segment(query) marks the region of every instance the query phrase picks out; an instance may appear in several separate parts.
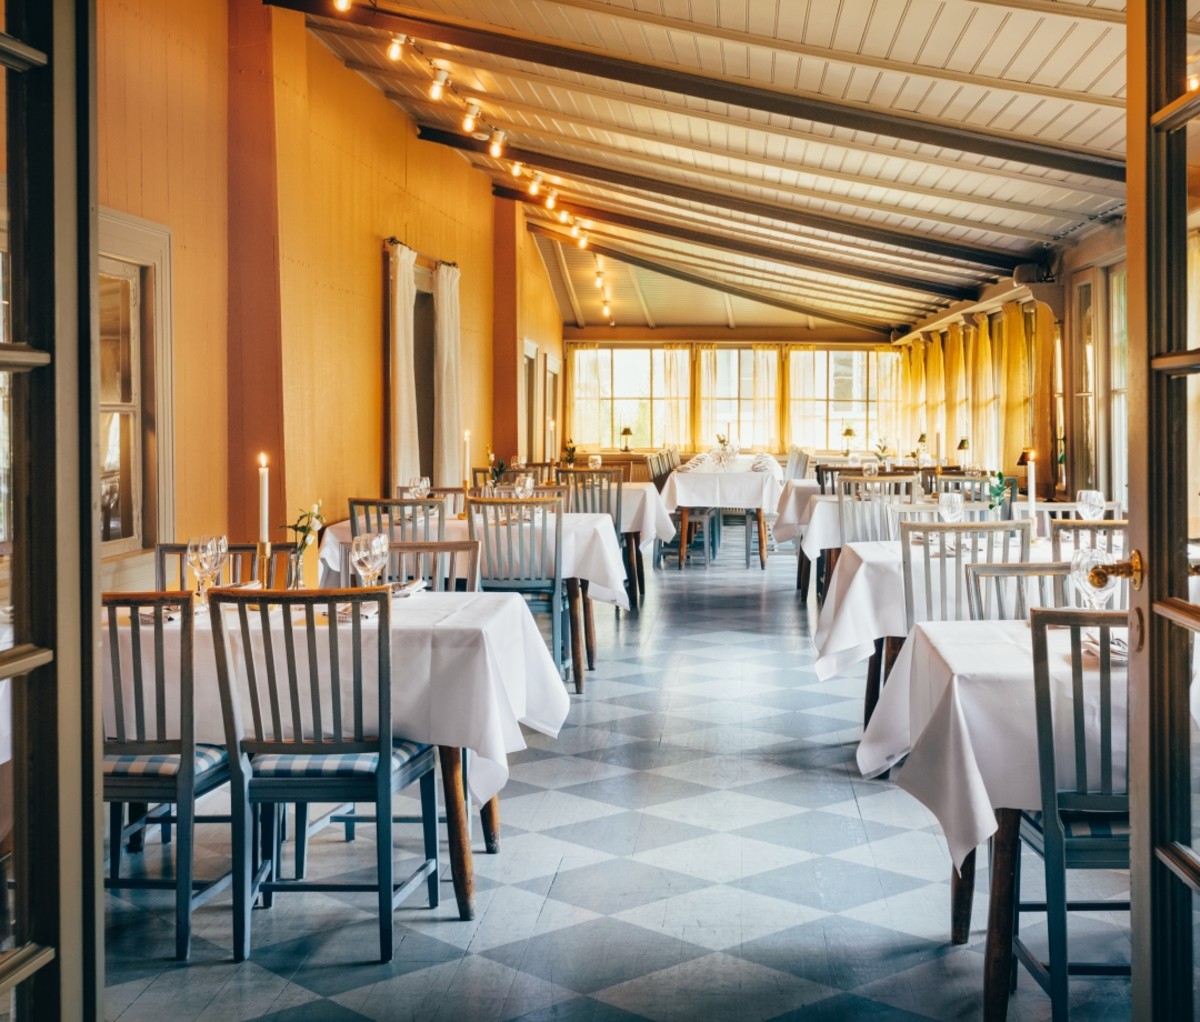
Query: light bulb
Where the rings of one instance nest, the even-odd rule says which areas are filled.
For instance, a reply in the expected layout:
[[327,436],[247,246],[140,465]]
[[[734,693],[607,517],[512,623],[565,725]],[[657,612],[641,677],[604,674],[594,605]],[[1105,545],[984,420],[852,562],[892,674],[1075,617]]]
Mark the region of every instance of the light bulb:
[[571,236],[578,238],[580,234],[580,229],[579,225],[574,223],[571,225],[570,232]]
[[531,196],[535,196],[540,193],[542,177],[540,173],[535,175],[529,186],[528,191]]
[[570,217],[569,213],[565,210],[559,210],[559,219],[560,223],[565,224],[569,222]]
[[431,84],[429,93],[432,100],[440,100],[444,92],[449,76],[448,71],[443,69],[438,71],[432,84]]
[[588,237],[586,233],[583,233],[579,236],[577,244],[580,249],[586,249],[588,245]]
[[552,210],[555,208],[557,201],[557,192],[555,189],[551,189],[548,194],[545,203],[546,208]]
[[1200,75],[1193,74],[1189,76],[1187,80],[1188,90],[1191,91],[1196,91],[1200,86]]
[[602,307],[602,313],[605,318],[611,317],[611,309],[609,304],[605,302]]
[[349,11],[351,4],[351,0],[334,0],[334,9],[342,13]]
[[389,44],[387,51],[388,59],[394,62],[399,60],[402,53],[402,49],[407,37],[403,35],[398,35],[393,37]]
[[497,129],[492,132],[489,147],[489,153],[494,158],[499,158],[502,154],[505,142],[505,132]]
[[595,285],[598,289],[603,287],[603,275],[601,271],[597,269],[595,277]]
[[518,161],[512,164],[511,169],[511,173],[514,178],[518,178],[522,175],[523,169],[522,162]]
[[480,108],[473,104],[467,109],[462,122],[463,131],[469,133],[473,132],[476,126],[478,116],[480,112]]

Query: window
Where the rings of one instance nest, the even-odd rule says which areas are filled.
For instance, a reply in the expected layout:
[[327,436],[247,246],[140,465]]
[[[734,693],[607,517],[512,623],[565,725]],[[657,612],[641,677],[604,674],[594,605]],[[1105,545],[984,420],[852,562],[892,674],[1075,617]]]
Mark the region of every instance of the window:
[[1120,501],[1123,507],[1129,507],[1128,480],[1128,446],[1127,383],[1128,341],[1126,306],[1127,273],[1123,263],[1109,272],[1109,460],[1110,492],[1111,498]]
[[1093,286],[1089,272],[1087,279],[1077,283],[1074,290],[1074,309],[1073,386],[1074,406],[1073,410],[1074,442],[1071,446],[1075,489],[1097,487],[1095,380],[1096,369],[1093,300]]
[[700,354],[701,437],[696,440],[697,446],[715,442],[717,433],[729,436],[743,448],[779,450],[778,405],[778,381],[779,351],[777,347],[764,345],[747,348],[702,348]]
[[[897,450],[906,440],[900,422],[903,404],[900,388],[900,353],[895,351],[833,351],[794,349],[789,356],[789,444],[820,449],[841,449],[849,438],[853,448],[862,449],[882,441]],[[844,436],[847,429],[854,430],[853,439]]]
[[570,437],[581,447],[612,448],[621,446],[621,429],[626,426],[632,429],[630,447],[659,447],[669,444],[686,444],[689,397],[688,350],[672,348],[618,348],[608,349],[579,347],[572,349],[573,400]]
[[101,259],[99,282],[99,406],[101,537],[107,552],[140,548],[143,516],[142,493],[141,331],[139,327],[140,291],[140,268],[109,259]]

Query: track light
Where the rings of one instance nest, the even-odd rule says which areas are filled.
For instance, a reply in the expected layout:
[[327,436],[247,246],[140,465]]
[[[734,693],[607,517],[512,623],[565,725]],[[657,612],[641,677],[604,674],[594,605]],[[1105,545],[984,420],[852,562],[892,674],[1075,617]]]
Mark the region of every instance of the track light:
[[602,307],[602,313],[605,318],[611,318],[611,309],[609,303],[605,301]]
[[571,225],[570,232],[571,236],[578,238],[580,234],[580,228],[578,224],[574,223]]
[[533,196],[537,196],[540,192],[542,180],[542,174],[536,173],[528,188],[529,195]]
[[579,235],[577,244],[580,249],[586,249],[588,245],[588,237],[585,231]]
[[489,151],[490,155],[494,158],[499,158],[502,154],[505,142],[505,132],[498,129],[493,131],[490,138]]
[[475,129],[480,111],[479,105],[471,104],[468,108],[463,118],[462,125],[463,132],[472,133]]
[[546,208],[550,210],[554,209],[557,203],[557,190],[551,189],[548,194],[545,203]]
[[445,69],[437,70],[437,72],[433,82],[430,87],[429,94],[433,100],[440,100],[442,97],[449,78],[449,73]]
[[338,11],[344,13],[350,10],[351,6],[351,0],[334,0],[334,8]]
[[402,34],[392,38],[387,49],[387,55],[388,59],[394,62],[400,59],[402,52],[402,48],[407,40],[407,36]]
[[523,170],[523,164],[519,161],[515,161],[511,167],[511,173],[514,178],[518,178],[521,177]]
[[558,216],[560,223],[565,224],[569,223],[570,217],[569,213],[565,210],[560,210]]
[[603,287],[603,275],[601,270],[597,269],[595,276],[595,285],[598,289]]

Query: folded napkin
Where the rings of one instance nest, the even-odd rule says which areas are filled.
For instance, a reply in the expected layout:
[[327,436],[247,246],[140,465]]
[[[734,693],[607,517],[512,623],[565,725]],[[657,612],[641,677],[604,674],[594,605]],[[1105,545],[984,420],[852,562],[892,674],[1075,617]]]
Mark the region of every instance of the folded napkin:
[[408,597],[427,588],[427,583],[425,579],[418,579],[403,583],[393,583],[392,588],[392,599]]
[[[345,603],[347,604],[339,604],[337,608],[337,619],[339,623],[347,623],[353,620],[353,604]],[[378,607],[375,603],[359,604],[362,619],[370,619],[378,616]]]
[[[140,623],[153,624],[155,620],[155,612],[153,608],[139,608],[138,615]],[[165,622],[173,621],[180,612],[181,608],[177,605],[169,605],[164,608],[165,613],[163,618]]]
[[777,478],[782,476],[783,470],[777,459],[773,455],[767,454],[759,454],[754,457],[751,467],[752,471],[768,471],[775,475]]
[[[1100,663],[1101,649],[1099,637],[1091,634],[1084,634],[1081,643],[1081,653],[1084,663],[1098,667]],[[1128,648],[1125,640],[1115,636],[1110,636],[1110,661],[1113,666],[1126,666],[1128,662]]]

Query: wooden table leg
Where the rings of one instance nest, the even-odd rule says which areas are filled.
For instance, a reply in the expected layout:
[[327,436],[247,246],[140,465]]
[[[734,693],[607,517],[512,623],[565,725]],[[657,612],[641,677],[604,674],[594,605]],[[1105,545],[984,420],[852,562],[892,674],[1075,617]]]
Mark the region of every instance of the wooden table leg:
[[644,598],[646,591],[645,586],[644,559],[640,543],[640,532],[635,535],[637,542],[635,549],[635,558],[637,583],[640,596]]
[[486,850],[488,854],[495,854],[499,851],[500,835],[500,828],[498,796],[494,797],[481,807],[480,815]]
[[595,638],[594,609],[588,593],[589,583],[586,579],[580,580],[581,598],[583,614],[585,646],[588,670],[595,670],[595,651],[596,647]]
[[998,828],[993,838],[993,854],[991,867],[989,908],[985,963],[983,1019],[987,1022],[1002,1022],[1006,1016],[1009,996],[1013,954],[1014,890],[1017,860],[1020,853],[1020,811],[1013,809],[996,809]]
[[639,533],[625,533],[623,536],[627,577],[627,585],[631,602],[631,608],[637,604],[639,597],[639,578],[637,569]]
[[802,600],[807,601],[812,571],[812,563],[808,556],[800,549],[798,553],[797,576],[797,583],[796,588],[799,590]]
[[951,883],[951,942],[956,945],[968,944],[969,939],[975,886],[976,852],[972,850],[964,860],[960,870],[952,870]]
[[582,694],[584,683],[584,650],[582,602],[579,578],[567,578],[566,583],[569,607],[569,625],[572,654],[572,667],[577,694]]
[[461,920],[471,920],[474,916],[473,896],[474,891],[473,859],[468,835],[466,810],[463,792],[462,755],[458,747],[438,746],[439,756],[441,766],[450,858],[454,891]]
[[884,643],[882,682],[886,683],[896,659],[906,638],[898,636],[887,636]]
[[864,697],[863,724],[864,730],[868,725],[880,695],[883,665],[883,655],[884,639],[876,639],[873,653],[868,662],[865,692]]
[[756,512],[759,546],[760,564],[762,569],[766,570],[768,552],[767,543],[767,528],[764,508],[757,508]]
[[689,516],[688,508],[684,505],[680,510],[679,553],[679,569],[682,570],[687,556]]

